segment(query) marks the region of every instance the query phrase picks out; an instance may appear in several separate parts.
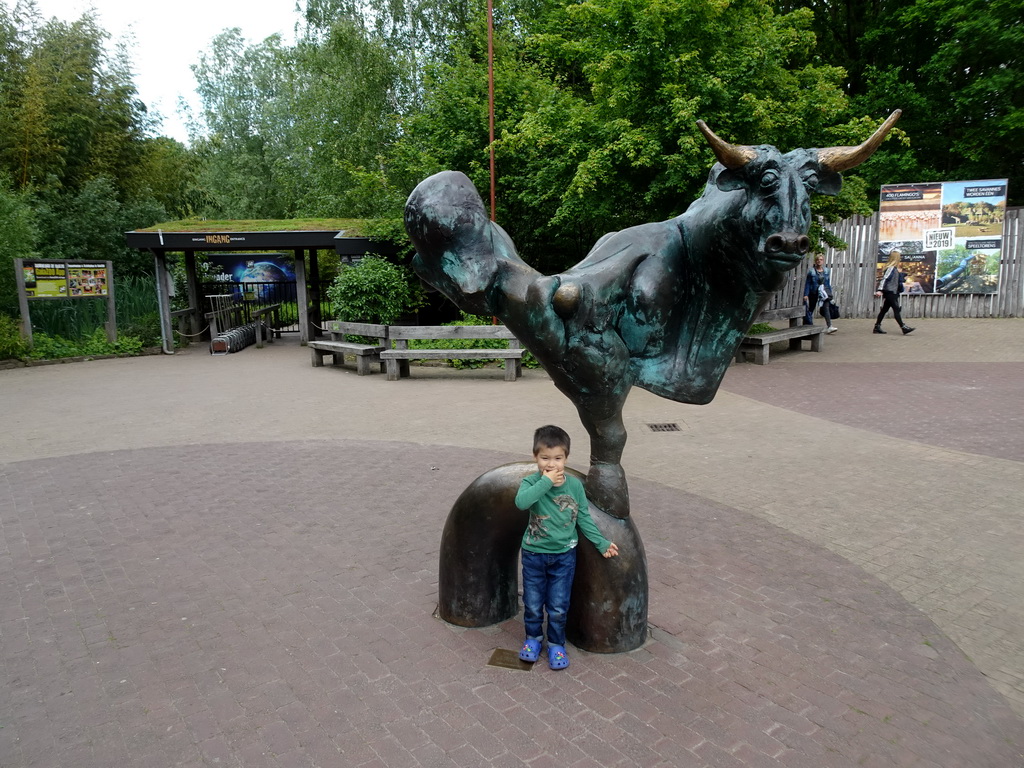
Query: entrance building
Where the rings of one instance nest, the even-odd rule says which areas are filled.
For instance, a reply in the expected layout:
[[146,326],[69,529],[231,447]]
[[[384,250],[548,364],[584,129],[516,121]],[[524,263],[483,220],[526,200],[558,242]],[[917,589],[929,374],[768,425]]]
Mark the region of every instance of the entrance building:
[[[194,332],[206,326],[205,294],[197,268],[197,254],[220,251],[250,252],[291,252],[294,256],[294,284],[298,331],[302,345],[314,338],[321,323],[321,287],[319,258],[323,251],[335,252],[345,263],[371,253],[386,255],[396,253],[395,245],[358,235],[358,222],[347,220],[318,220],[315,228],[303,229],[311,223],[300,219],[260,223],[261,231],[246,230],[243,222],[178,222],[127,232],[126,239],[129,247],[152,253],[154,260],[164,353],[173,354],[173,331],[170,298],[172,281],[167,266],[167,254],[184,253],[189,309],[184,311]],[[273,231],[263,231],[268,224]]]

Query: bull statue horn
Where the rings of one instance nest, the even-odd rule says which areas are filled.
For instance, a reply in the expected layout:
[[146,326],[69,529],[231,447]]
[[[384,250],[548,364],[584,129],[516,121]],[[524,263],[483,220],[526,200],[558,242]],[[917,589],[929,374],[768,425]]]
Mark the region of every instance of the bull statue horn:
[[875,152],[901,115],[902,110],[896,109],[886,120],[868,139],[858,146],[832,147],[818,150],[819,163],[825,168],[840,173],[864,162]]
[[744,166],[757,156],[755,150],[751,147],[743,145],[733,145],[723,140],[712,131],[703,120],[698,120],[697,125],[709,144],[720,163],[731,170],[735,170]]

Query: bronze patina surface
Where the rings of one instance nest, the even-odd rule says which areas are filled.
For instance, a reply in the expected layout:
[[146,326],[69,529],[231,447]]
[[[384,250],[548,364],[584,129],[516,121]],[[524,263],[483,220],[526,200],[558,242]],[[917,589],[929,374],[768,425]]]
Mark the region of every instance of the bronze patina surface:
[[[626,440],[621,410],[633,385],[680,403],[710,403],[748,327],[809,250],[810,193],[837,195],[841,186],[840,173],[866,160],[882,142],[901,113],[897,110],[861,146],[781,151],[770,145],[744,146],[724,142],[701,121],[697,124],[717,157],[703,195],[681,215],[667,221],[643,224],[602,236],[581,263],[558,275],[543,276],[520,258],[509,235],[489,218],[477,190],[463,173],[446,171],[427,178],[412,192],[405,208],[405,225],[417,252],[412,263],[417,273],[465,311],[499,317],[542,364],[556,386],[572,401],[590,438],[591,454],[585,489],[593,505],[613,519],[629,519],[628,484],[620,463]],[[644,642],[636,627],[646,623],[646,566],[639,537],[633,528],[625,543],[611,535],[623,553],[595,570],[614,570],[624,594],[590,595],[585,606],[574,611],[577,626],[592,626],[594,650],[629,650]],[[462,602],[456,614],[481,627],[486,617],[515,615],[516,599],[505,584],[476,581],[464,583],[448,573],[443,545],[441,568],[441,604]],[[516,525],[485,537],[491,548],[475,548],[476,556],[500,563],[517,552]],[[604,607],[623,598],[627,606],[625,626],[600,619]],[[473,515],[467,524],[482,535],[485,526]],[[450,516],[444,536],[460,536]],[[495,498],[503,501],[509,489],[499,483]],[[593,577],[582,556],[581,580]],[[597,639],[605,630],[614,636]],[[632,570],[618,571],[627,562]]]

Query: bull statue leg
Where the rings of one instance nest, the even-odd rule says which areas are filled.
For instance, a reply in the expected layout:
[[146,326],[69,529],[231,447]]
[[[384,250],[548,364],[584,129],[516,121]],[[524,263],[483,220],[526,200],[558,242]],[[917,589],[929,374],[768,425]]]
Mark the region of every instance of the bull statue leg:
[[605,398],[604,408],[598,409],[588,402],[581,402],[579,398],[574,399],[581,422],[589,435],[591,448],[590,465],[585,484],[588,500],[613,517],[624,519],[630,515],[628,487],[624,472],[620,463],[626,440],[626,432],[622,419],[622,405],[625,398]]
[[[516,462],[487,471],[468,486],[453,505],[443,530],[440,552],[438,616],[447,622],[464,627],[490,626],[515,617],[518,612],[518,554],[529,514],[515,507],[514,499],[523,477],[537,469],[533,462]],[[646,557],[640,537],[631,520],[614,517],[591,504],[590,512],[601,533],[618,544],[620,555],[605,560],[585,538],[578,545],[577,567],[567,625],[568,640],[583,650],[598,653],[614,653],[632,650],[644,644],[647,634],[648,586]]]

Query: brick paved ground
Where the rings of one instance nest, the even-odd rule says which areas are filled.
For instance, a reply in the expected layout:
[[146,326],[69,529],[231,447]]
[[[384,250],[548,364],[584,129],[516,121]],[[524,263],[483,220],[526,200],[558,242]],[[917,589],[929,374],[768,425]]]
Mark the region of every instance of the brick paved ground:
[[[521,455],[535,424],[558,420],[580,435],[570,407],[539,372],[507,385],[499,372],[419,371],[400,384],[309,366],[307,353],[287,343],[217,359],[198,354],[0,372],[0,766],[692,766],[1023,766],[1024,722],[1012,709],[1024,666],[1015,630],[1020,617],[1020,461],[972,444],[971,453],[931,441],[888,436],[840,416],[814,413],[783,399],[791,390],[875,380],[853,361],[881,349],[835,335],[824,354],[778,355],[769,367],[735,366],[715,404],[695,409],[636,392],[629,403],[627,460],[634,512],[646,544],[651,578],[651,640],[642,650],[607,657],[575,652],[570,670],[515,672],[485,666],[491,649],[517,647],[521,629],[515,621],[484,630],[457,630],[433,618],[439,531],[454,496],[480,472]],[[880,472],[907,463],[917,471],[906,487],[878,489]],[[969,363],[1013,362],[992,342],[964,352]],[[778,391],[767,404],[740,394],[754,375]],[[846,374],[828,381],[811,358],[851,363]],[[831,499],[821,500],[805,481],[823,467]],[[994,377],[986,378],[982,394],[1019,400]],[[679,433],[653,434],[643,428],[652,421],[677,421]],[[953,321],[945,336],[971,338],[971,324]],[[1009,320],[997,327],[1010,339],[1022,325]],[[808,377],[781,385],[799,367]]]

